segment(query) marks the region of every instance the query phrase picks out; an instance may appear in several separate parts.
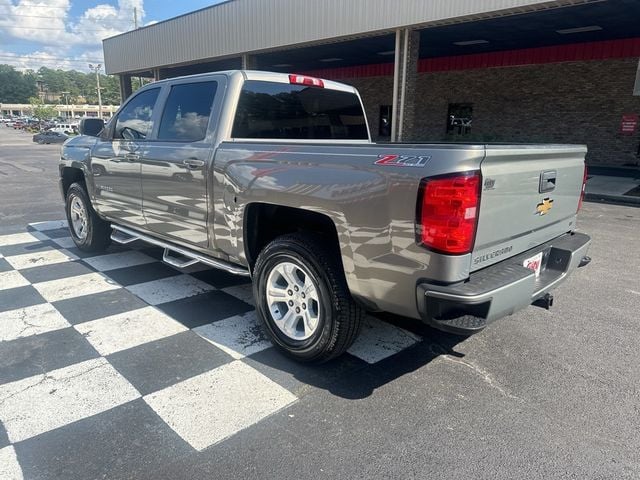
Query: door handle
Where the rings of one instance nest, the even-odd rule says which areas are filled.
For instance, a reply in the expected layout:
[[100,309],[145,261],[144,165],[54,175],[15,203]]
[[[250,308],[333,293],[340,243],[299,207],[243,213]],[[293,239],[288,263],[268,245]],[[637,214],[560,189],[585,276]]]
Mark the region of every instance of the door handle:
[[184,165],[189,168],[192,169],[198,168],[204,166],[205,162],[201,160],[192,159],[188,159],[183,161],[183,165]]
[[554,169],[549,171],[543,171],[540,175],[539,188],[539,192],[542,193],[553,191],[555,189],[556,185],[557,172]]
[[125,155],[125,159],[130,162],[134,162],[138,160],[139,160],[140,156],[137,154],[131,154],[131,153]]

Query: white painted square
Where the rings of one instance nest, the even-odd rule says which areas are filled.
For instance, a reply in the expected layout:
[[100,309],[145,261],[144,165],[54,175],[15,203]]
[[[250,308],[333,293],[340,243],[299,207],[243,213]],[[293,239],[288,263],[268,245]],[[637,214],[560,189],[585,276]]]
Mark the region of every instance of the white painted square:
[[25,278],[16,270],[10,270],[5,272],[0,272],[0,290],[8,289],[28,285],[31,283]]
[[239,285],[223,288],[222,291],[235,297],[242,301],[251,305],[255,308],[255,304],[253,294],[253,285],[250,283],[242,285]]
[[36,252],[5,257],[7,262],[14,268],[19,270],[21,269],[54,264],[71,261],[78,258],[78,257],[65,250],[57,250],[53,249],[44,251]]
[[8,311],[0,313],[0,341],[7,341],[69,327],[70,325],[60,313],[51,304],[40,304],[23,308]]
[[26,232],[21,232],[23,233],[18,233],[0,236],[0,246],[16,245],[20,244],[37,242],[40,240],[30,233]]
[[295,402],[297,398],[291,393],[243,362],[235,361],[144,397],[144,399],[164,421],[186,441],[196,449],[201,450],[226,438]]
[[55,238],[51,239],[52,241],[62,248],[67,249],[77,247],[70,236],[68,237],[63,237]]
[[361,331],[355,342],[348,350],[349,353],[371,364],[393,355],[418,342],[422,339],[414,334],[405,330],[370,316],[366,316]]
[[99,271],[107,271],[120,268],[157,262],[157,260],[141,252],[134,250],[127,251],[85,258],[83,261]]
[[3,480],[22,480],[24,479],[22,471],[17,459],[14,447],[12,446],[8,446],[0,449],[0,478]]
[[105,356],[113,353],[179,333],[188,329],[152,306],[139,309],[79,324],[75,326],[101,355]]
[[9,438],[12,444],[107,410],[140,397],[140,393],[103,358],[97,358],[63,368],[6,384],[0,386],[0,419],[5,427]]
[[55,230],[56,229],[65,228],[69,225],[66,220],[58,220],[54,221],[47,221],[28,224],[32,227],[39,231]]
[[193,331],[214,345],[227,353],[236,359],[240,359],[263,350],[272,346],[272,344],[265,334],[255,311],[251,311],[241,316],[235,316],[209,324],[194,328]]
[[52,302],[116,289],[121,288],[118,284],[99,273],[91,273],[67,278],[38,283],[33,285],[38,291],[48,302]]
[[126,288],[135,295],[150,304],[155,305],[189,297],[195,295],[209,291],[214,290],[214,287],[191,276],[182,274],[183,275],[174,276],[130,286]]

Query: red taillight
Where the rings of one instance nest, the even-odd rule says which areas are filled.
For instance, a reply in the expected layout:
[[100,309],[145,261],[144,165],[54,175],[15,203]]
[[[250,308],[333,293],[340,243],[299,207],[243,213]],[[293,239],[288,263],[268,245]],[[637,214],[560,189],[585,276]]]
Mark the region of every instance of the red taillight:
[[579,201],[578,205],[577,212],[581,209],[585,195],[586,185],[588,177],[588,172],[587,167],[585,164],[584,170],[582,187]]
[[291,74],[290,73],[289,78],[290,84],[295,84],[313,86],[317,87],[324,88],[324,83],[322,79],[301,75]]
[[472,251],[475,239],[480,197],[481,176],[479,172],[467,172],[450,176],[424,179],[421,185],[418,203],[417,226],[418,241],[424,246],[435,251],[450,254],[465,254]]

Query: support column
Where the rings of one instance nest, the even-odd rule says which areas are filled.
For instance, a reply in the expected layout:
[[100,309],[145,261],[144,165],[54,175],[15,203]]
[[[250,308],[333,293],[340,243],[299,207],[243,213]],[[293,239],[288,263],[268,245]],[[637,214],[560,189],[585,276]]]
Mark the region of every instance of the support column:
[[241,58],[241,68],[244,70],[253,70],[257,69],[257,61],[255,56],[250,54],[243,54]]
[[415,117],[415,95],[418,71],[419,49],[419,32],[408,29],[400,30],[396,30],[396,43],[394,67],[394,78],[392,110],[391,141],[405,141],[413,136]]
[[397,142],[397,121],[399,106],[398,92],[400,81],[401,44],[402,38],[402,30],[398,29],[395,34],[394,71],[392,101],[391,137],[391,142]]
[[419,31],[406,29],[404,33],[403,65],[402,86],[400,96],[400,105],[398,127],[398,141],[410,141],[415,139],[416,96],[418,77],[418,69],[420,42],[420,36]]
[[121,103],[132,94],[132,90],[131,75],[119,75],[120,85],[120,89]]

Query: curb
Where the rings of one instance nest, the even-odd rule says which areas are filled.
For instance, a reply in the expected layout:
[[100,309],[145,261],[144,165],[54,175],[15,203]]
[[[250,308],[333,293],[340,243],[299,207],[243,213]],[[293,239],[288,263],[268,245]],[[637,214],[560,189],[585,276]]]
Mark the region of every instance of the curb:
[[640,197],[636,197],[616,195],[611,195],[595,193],[585,193],[585,201],[597,203],[609,203],[629,206],[633,206],[640,207]]

